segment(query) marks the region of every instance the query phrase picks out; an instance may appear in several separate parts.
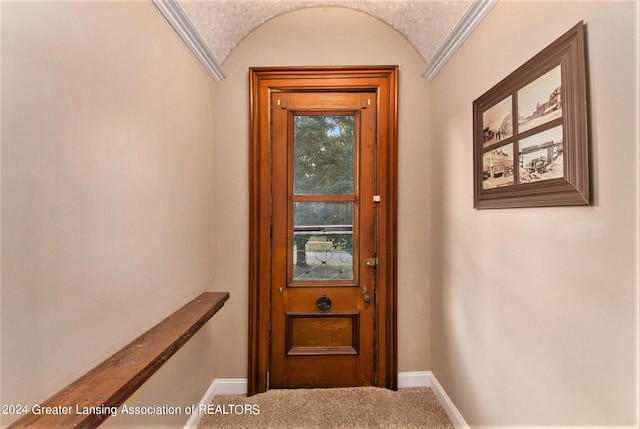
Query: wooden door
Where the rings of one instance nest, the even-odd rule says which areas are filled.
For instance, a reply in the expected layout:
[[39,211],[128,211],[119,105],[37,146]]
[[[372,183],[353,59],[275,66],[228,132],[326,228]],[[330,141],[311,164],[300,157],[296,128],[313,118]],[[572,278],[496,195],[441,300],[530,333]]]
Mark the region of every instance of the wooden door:
[[272,94],[272,142],[273,146],[272,215],[272,248],[270,388],[366,386],[374,383],[374,331],[376,197],[376,106],[374,93],[360,92],[314,92],[280,92]]
[[396,320],[396,214],[395,210],[397,166],[396,133],[397,67],[337,68],[263,68],[251,70],[251,200],[249,320],[249,395],[275,388],[364,386],[371,385],[395,389],[397,385]]

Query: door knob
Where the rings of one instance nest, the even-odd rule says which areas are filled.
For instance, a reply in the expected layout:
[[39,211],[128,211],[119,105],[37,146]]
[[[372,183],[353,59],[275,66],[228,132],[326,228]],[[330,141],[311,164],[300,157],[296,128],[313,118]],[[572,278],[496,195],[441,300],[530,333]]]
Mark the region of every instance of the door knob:
[[367,291],[366,287],[363,287],[362,296],[363,294],[363,300],[365,304],[365,308],[366,310],[371,302],[371,297],[367,292]]

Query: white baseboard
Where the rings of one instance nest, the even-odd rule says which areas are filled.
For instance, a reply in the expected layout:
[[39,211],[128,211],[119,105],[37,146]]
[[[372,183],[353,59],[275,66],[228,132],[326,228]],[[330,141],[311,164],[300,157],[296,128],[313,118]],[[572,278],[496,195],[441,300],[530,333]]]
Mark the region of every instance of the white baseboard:
[[432,373],[429,371],[421,371],[419,372],[406,372],[398,373],[398,388],[425,387],[431,387],[431,383]]
[[[237,379],[216,379],[212,384],[213,395],[211,399],[213,399],[213,396],[225,394],[247,394],[247,379],[243,378],[239,378]],[[210,401],[206,402],[209,403]]]
[[429,386],[434,393],[456,429],[470,429],[470,426],[466,422],[444,390],[433,373],[430,371],[426,371],[430,380],[430,384]]
[[[214,379],[202,398],[199,402],[199,404],[210,404],[215,396],[225,394],[247,394],[247,379]],[[203,415],[199,413],[193,413],[185,425],[183,429],[196,429]]]
[[434,374],[430,371],[420,371],[418,372],[406,372],[398,374],[398,388],[423,387],[428,387],[432,390],[456,429],[471,429],[465,421],[438,381]]
[[[398,388],[423,387],[429,387],[441,404],[456,429],[471,429],[456,408],[434,375],[431,371],[421,371],[419,372],[404,372],[398,374]],[[237,378],[239,379],[214,379],[207,391],[201,400],[199,404],[210,404],[214,396],[225,394],[247,394],[247,379]],[[202,415],[197,413],[191,415],[190,420],[185,424],[185,429],[196,429]]]

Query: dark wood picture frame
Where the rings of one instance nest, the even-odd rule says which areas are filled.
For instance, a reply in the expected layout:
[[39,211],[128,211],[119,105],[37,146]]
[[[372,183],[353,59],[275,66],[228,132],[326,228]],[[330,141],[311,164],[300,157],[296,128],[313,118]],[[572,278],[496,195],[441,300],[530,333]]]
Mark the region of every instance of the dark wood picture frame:
[[584,26],[582,21],[473,102],[474,162],[474,209],[556,206],[586,205],[590,203],[584,40]]

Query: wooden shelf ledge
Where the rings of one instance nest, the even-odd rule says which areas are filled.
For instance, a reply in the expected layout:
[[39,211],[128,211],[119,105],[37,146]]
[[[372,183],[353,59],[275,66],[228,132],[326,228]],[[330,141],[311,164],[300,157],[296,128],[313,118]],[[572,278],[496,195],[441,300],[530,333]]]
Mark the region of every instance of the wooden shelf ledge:
[[206,292],[191,301],[96,367],[62,390],[38,406],[31,407],[31,412],[14,423],[10,428],[67,428],[74,427],[91,428],[96,427],[111,415],[107,410],[119,406],[148,379],[179,349],[222,307],[230,295],[225,292]]

